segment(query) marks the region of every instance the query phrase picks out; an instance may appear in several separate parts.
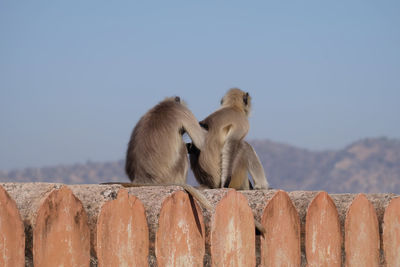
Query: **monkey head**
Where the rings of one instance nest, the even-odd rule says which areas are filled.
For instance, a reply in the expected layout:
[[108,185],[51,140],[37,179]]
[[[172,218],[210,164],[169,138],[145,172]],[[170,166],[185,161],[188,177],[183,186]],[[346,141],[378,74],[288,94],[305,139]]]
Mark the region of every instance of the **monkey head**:
[[236,88],[233,88],[229,90],[228,91],[221,100],[221,105],[222,107],[233,106],[238,108],[244,111],[247,116],[249,115],[251,108],[251,97],[248,92],[245,92],[240,89]]
[[187,107],[187,103],[184,101],[178,96],[174,96],[170,97],[166,97],[164,100],[164,102],[175,102],[179,104],[181,104],[186,107]]

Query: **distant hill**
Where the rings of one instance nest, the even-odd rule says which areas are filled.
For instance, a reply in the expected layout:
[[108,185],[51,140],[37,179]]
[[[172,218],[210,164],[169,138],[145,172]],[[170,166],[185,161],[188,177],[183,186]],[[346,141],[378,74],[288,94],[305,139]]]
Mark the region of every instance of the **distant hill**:
[[281,188],[289,191],[296,190],[322,190],[333,193],[358,193],[362,192],[367,193],[390,192],[400,194],[400,140],[396,140],[384,138],[374,138],[372,139],[364,139],[351,144],[342,150],[315,152],[269,141],[253,141],[251,143],[255,148],[266,171],[271,186],[275,188]]
[[[367,193],[386,192],[400,193],[400,140],[396,140],[384,138],[362,139],[341,150],[333,151],[311,151],[266,140],[254,140],[250,142],[254,147],[260,158],[265,169],[270,185],[274,188],[280,188],[288,191],[299,190],[322,190],[332,193],[342,193],[346,192],[353,193],[363,192]],[[39,168],[28,168],[20,170],[13,170],[8,172],[0,171],[0,181],[19,182],[57,182],[69,184],[110,182],[111,181],[128,181],[124,172],[124,160],[112,162],[88,162],[84,164],[63,165]],[[191,173],[187,181],[192,184],[196,183]]]
[[113,162],[93,162],[89,161],[84,164],[62,165],[38,168],[27,168],[19,170],[13,170],[8,172],[0,171],[0,181],[17,182],[49,182],[71,184],[89,184],[116,181],[128,181],[124,172],[124,160],[121,160]]

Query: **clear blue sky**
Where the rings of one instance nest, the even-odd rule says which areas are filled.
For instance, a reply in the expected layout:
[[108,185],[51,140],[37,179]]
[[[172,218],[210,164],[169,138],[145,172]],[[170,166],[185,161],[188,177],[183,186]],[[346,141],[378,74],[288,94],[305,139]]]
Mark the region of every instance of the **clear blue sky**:
[[0,1],[0,169],[94,161],[123,159],[131,130],[142,114],[166,96],[179,95],[185,100],[198,119],[204,118],[218,107],[220,99],[227,89],[235,86],[248,90],[253,97],[253,109],[248,139],[269,139],[315,150],[341,148],[361,138],[383,136],[400,139],[400,1],[140,1]]

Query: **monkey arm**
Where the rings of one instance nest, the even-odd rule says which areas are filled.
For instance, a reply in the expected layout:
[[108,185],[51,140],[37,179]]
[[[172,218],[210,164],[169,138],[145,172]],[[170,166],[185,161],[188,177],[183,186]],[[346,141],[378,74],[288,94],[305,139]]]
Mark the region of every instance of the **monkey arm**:
[[189,110],[183,112],[182,121],[183,127],[186,132],[190,137],[194,145],[200,150],[202,150],[204,146],[207,133],[207,130],[201,127],[198,122],[194,115]]

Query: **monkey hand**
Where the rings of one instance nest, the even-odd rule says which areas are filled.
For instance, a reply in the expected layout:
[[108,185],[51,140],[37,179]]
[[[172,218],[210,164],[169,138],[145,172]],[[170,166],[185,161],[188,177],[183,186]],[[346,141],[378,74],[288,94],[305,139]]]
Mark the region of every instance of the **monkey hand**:
[[186,143],[186,147],[189,154],[193,154],[197,155],[201,152],[200,151],[193,143]]

